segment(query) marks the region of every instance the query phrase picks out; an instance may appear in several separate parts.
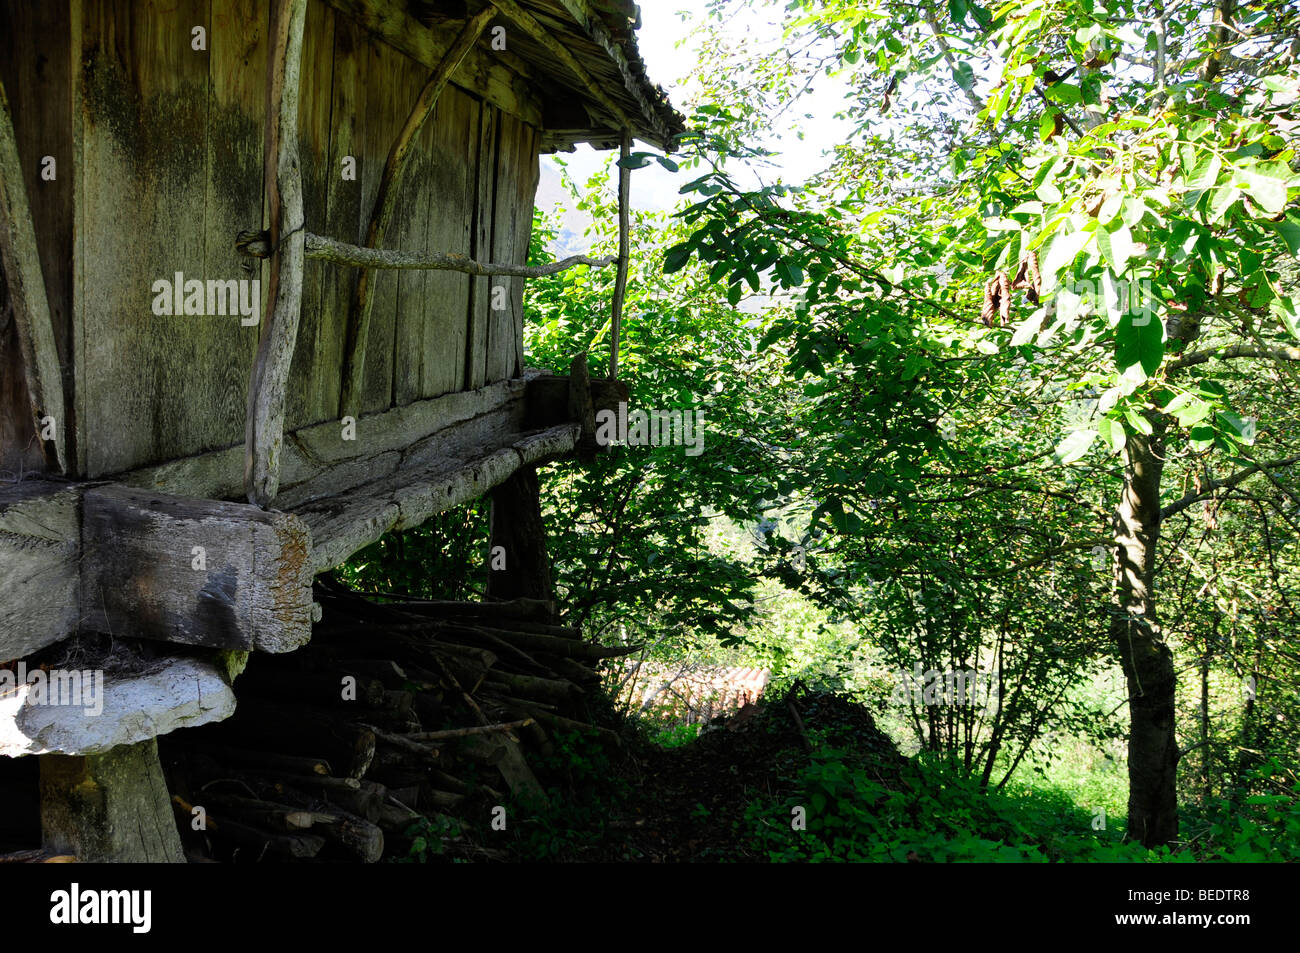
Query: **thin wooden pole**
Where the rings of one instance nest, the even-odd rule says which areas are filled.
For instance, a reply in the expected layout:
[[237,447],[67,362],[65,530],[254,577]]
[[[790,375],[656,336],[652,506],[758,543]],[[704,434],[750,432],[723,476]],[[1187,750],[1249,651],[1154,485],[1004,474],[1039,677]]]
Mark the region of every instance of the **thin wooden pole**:
[[617,380],[623,306],[627,285],[630,260],[630,185],[631,171],[626,162],[630,155],[631,135],[630,129],[624,133],[621,150],[619,185],[619,247],[618,270],[612,305],[611,354],[610,379]]
[[302,46],[307,0],[276,0],[272,21],[274,30],[268,61],[265,179],[270,233],[278,243],[271,251],[267,299],[275,303],[269,321],[264,325],[250,383],[246,430],[245,491],[250,502],[266,507],[278,493],[287,383],[301,315],[305,236],[301,171],[298,150],[298,120]]
[[[541,266],[529,266],[476,261],[461,254],[432,252],[422,255],[407,254],[398,250],[363,247],[307,232],[305,236],[305,257],[310,260],[319,260],[346,266],[370,269],[405,270],[444,270],[479,276],[500,276],[533,278],[549,276],[582,265],[603,269],[617,260],[613,257],[594,259],[584,255],[573,256]],[[265,233],[243,233],[235,245],[238,251],[250,257],[265,258],[270,255],[270,244]]]
[[41,418],[48,416],[55,421],[53,441],[41,441],[47,465],[57,465],[66,475],[68,468],[64,431],[66,423],[62,376],[34,227],[28,202],[10,109],[4,87],[0,82],[0,258],[15,319],[35,428],[38,434],[42,431]]
[[[366,248],[377,249],[382,244],[395,207],[397,194],[405,172],[410,148],[417,132],[432,113],[449,80],[465,59],[497,13],[496,7],[491,3],[468,21],[425,85],[388,155],[367,230]],[[356,284],[349,312],[340,404],[340,414],[360,412],[368,335],[373,307],[373,291],[370,270],[363,269]]]

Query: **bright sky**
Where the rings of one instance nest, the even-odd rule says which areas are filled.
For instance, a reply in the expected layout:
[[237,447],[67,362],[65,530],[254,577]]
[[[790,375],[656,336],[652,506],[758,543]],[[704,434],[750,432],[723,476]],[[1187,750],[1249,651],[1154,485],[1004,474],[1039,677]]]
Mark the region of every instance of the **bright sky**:
[[[686,94],[686,85],[698,68],[697,45],[691,37],[696,25],[704,19],[706,7],[704,0],[641,0],[642,27],[638,34],[639,48],[652,81],[664,87],[673,101],[680,105]],[[819,119],[806,139],[800,140],[792,136],[767,146],[781,149],[783,154],[777,162],[780,177],[787,182],[799,182],[824,167],[823,152],[847,137],[848,124],[836,122],[830,118],[842,103],[843,87],[831,79],[808,98],[808,107],[799,112],[813,112]],[[654,163],[633,174],[633,207],[670,211],[680,202],[679,187],[702,173],[694,171],[671,174]],[[574,179],[582,184],[609,159],[609,153],[599,153],[582,144],[575,153],[561,155]],[[542,158],[542,182],[537,204],[550,208],[563,198],[558,168],[548,155]],[[755,14],[753,23],[744,25],[769,40],[780,36],[770,21],[777,20],[786,0],[766,0],[772,15]],[[774,178],[779,174],[770,170],[764,176]]]

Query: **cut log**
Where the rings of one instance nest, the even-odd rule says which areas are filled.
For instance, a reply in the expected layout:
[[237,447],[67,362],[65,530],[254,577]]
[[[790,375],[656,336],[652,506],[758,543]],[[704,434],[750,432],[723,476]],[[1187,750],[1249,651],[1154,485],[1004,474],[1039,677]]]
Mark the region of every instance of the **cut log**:
[[[364,863],[376,863],[382,858],[384,849],[384,833],[376,824],[362,818],[346,814],[339,814],[333,822],[320,825],[313,829],[345,854]],[[376,819],[381,816],[387,805],[381,803],[375,813]]]
[[0,486],[0,608],[0,660],[24,658],[73,634],[77,630],[79,610],[79,555],[80,549],[79,490],[63,484],[33,480]]
[[226,820],[218,826],[212,827],[208,833],[216,840],[224,840],[252,852],[259,858],[267,854],[301,860],[315,858],[325,846],[326,840],[319,835],[302,833],[292,834],[283,834],[230,820]]
[[210,726],[206,740],[246,747],[260,747],[270,750],[311,754],[323,757],[345,777],[362,778],[375,754],[375,735],[331,710],[282,704],[254,698],[240,700],[235,717],[217,725]]
[[500,686],[507,689],[513,696],[557,703],[563,703],[583,694],[582,688],[569,681],[543,678],[497,671],[491,671],[486,678],[487,684]]
[[295,517],[239,504],[184,499],[118,486],[87,488],[83,497],[82,610],[86,628],[213,648],[288,652],[306,643],[311,637],[313,603],[308,555],[312,544],[306,526]]

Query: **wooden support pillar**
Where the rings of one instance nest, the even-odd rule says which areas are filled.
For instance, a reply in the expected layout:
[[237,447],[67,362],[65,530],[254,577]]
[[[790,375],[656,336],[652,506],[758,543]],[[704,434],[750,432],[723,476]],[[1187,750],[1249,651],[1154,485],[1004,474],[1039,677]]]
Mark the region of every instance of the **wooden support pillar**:
[[72,854],[81,862],[151,863],[184,861],[183,851],[159,759],[156,738],[140,743],[113,748],[104,753],[82,756],[40,755],[40,811],[45,846],[58,854]]
[[540,508],[540,494],[537,470],[532,465],[520,468],[508,479],[493,490],[491,506],[489,566],[487,593],[488,598],[505,600],[520,598],[552,600],[554,595],[549,559],[546,549],[546,536]]
[[249,502],[265,507],[275,498],[279,487],[287,383],[301,316],[305,245],[302,178],[298,149],[298,120],[302,49],[307,0],[277,0],[273,12],[272,48],[269,53],[266,124],[265,182],[270,234],[274,243],[269,266],[268,297],[274,308],[263,329],[250,381],[246,430],[245,488]]
[[627,284],[630,261],[630,183],[631,171],[625,163],[630,156],[631,134],[628,130],[624,135],[621,148],[621,162],[619,168],[619,248],[618,269],[612,307],[610,380],[617,380],[621,332],[622,313]]

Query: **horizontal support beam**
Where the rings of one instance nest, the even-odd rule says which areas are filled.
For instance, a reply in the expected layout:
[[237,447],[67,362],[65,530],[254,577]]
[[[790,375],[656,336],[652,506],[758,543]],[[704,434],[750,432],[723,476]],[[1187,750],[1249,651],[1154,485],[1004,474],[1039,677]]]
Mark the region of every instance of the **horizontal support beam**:
[[478,458],[449,465],[446,459],[430,462],[422,468],[410,467],[397,471],[391,476],[357,488],[345,497],[305,505],[294,510],[311,529],[314,542],[312,572],[319,573],[342,564],[353,554],[379,540],[386,532],[415,528],[437,513],[474,500],[506,480],[520,467],[542,463],[572,453],[581,431],[577,424],[565,424],[527,435]]
[[[581,265],[599,268],[607,267],[618,259],[612,257],[595,259],[584,255],[574,256],[540,266],[528,266],[499,263],[483,263],[455,253],[408,254],[393,249],[371,248],[349,244],[327,237],[307,232],[305,242],[305,258],[352,267],[387,270],[437,270],[452,271],[474,276],[538,278],[556,274]],[[249,257],[263,259],[270,256],[271,248],[267,232],[242,232],[236,243],[236,250]]]
[[[338,565],[389,530],[415,527],[435,514],[483,495],[521,468],[572,454],[582,430],[571,414],[571,379],[530,371],[523,377],[408,405],[385,413],[319,424],[286,435],[282,487],[275,511],[217,498],[237,499],[242,491],[242,445],[121,475],[115,483],[74,484],[34,480],[0,487],[0,661],[23,658],[83,630],[232,650],[290,651],[310,638],[312,575]],[[591,381],[592,406],[613,409],[628,393],[621,382]]]
[[249,505],[180,498],[127,487],[100,483],[72,484],[30,481],[0,489],[0,661],[24,658],[83,630],[223,649],[286,652],[309,640],[314,610],[308,565],[311,541],[305,525],[292,516]]
[[312,540],[304,524],[292,516],[251,505],[172,497],[127,487],[109,485],[85,490],[82,506],[82,625],[90,630],[213,648],[289,652],[310,640],[312,619],[311,573],[306,569]]
[[77,486],[38,479],[9,485],[0,484],[0,661],[22,658],[72,635],[77,630],[79,610],[80,492]]

